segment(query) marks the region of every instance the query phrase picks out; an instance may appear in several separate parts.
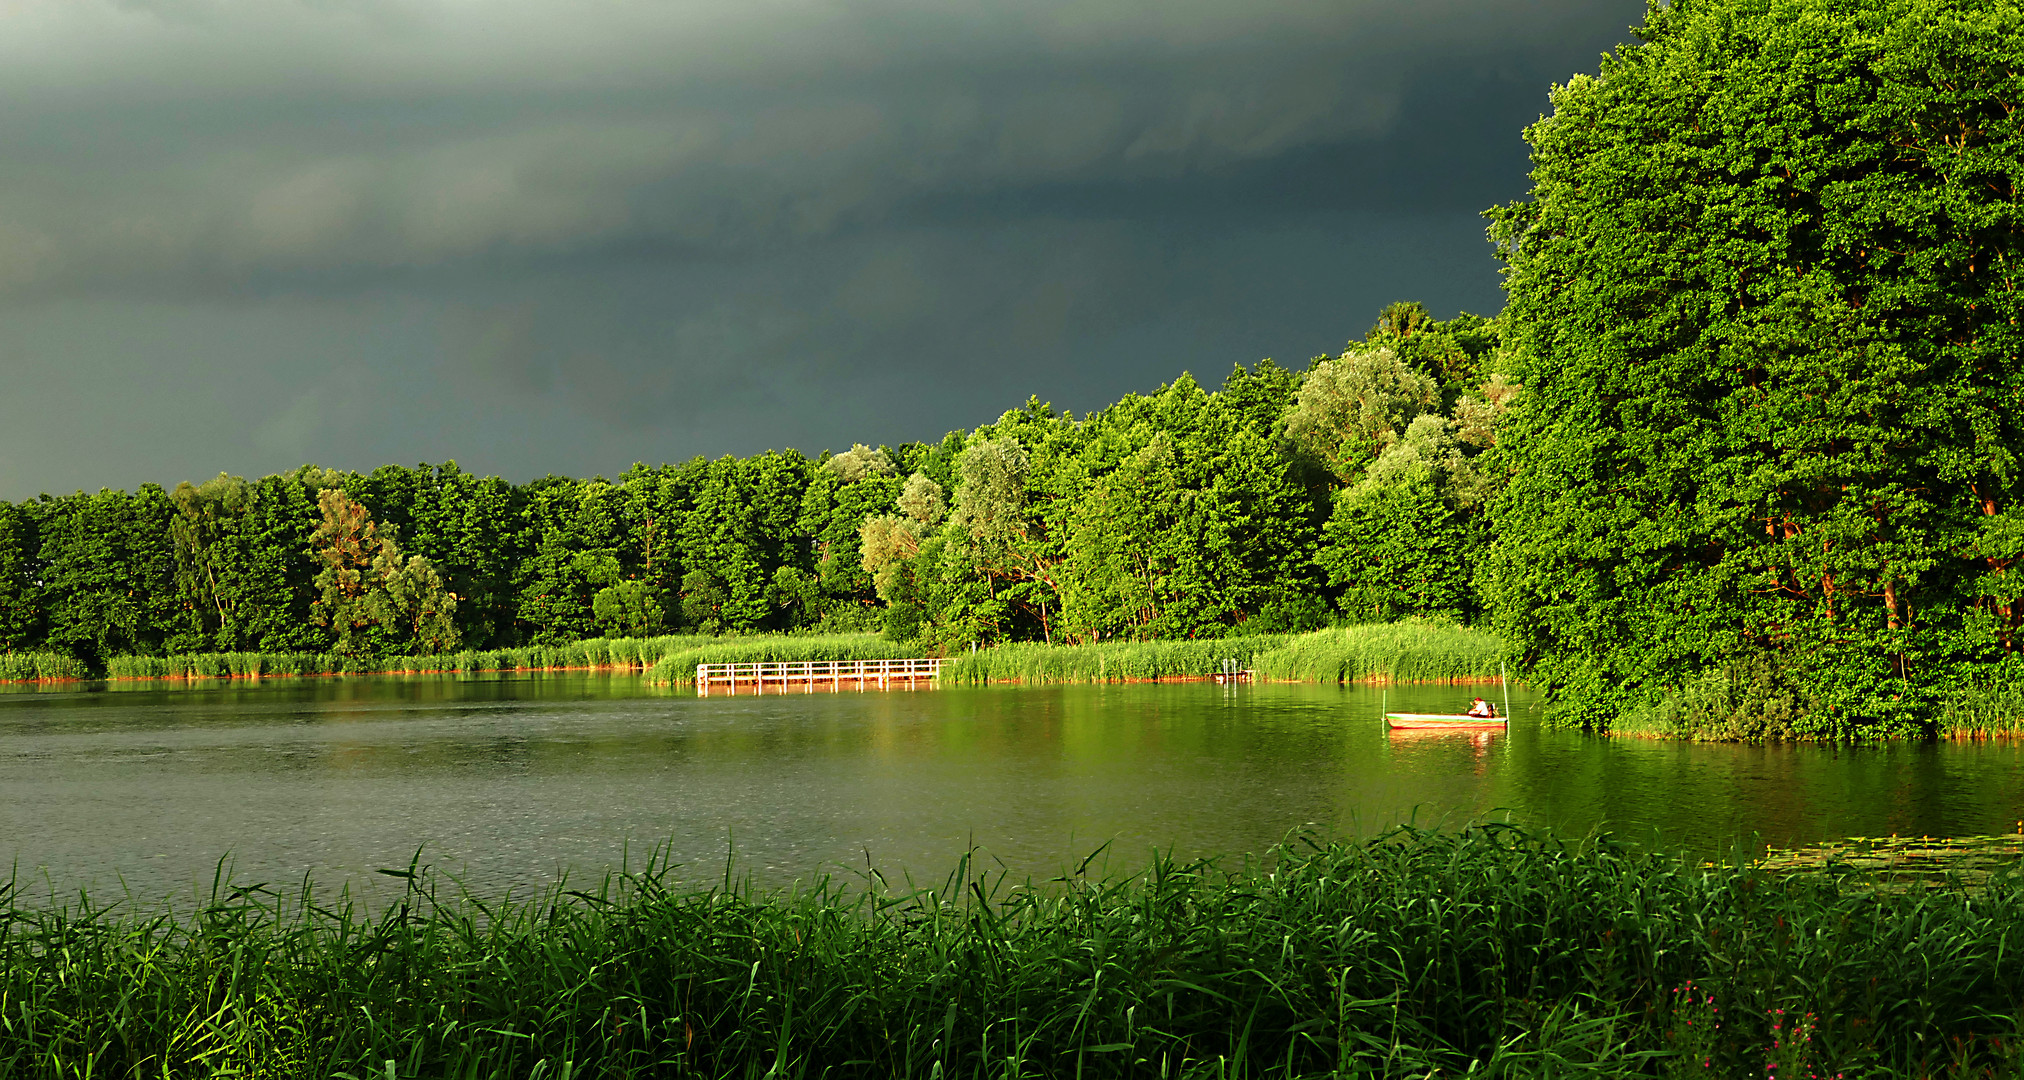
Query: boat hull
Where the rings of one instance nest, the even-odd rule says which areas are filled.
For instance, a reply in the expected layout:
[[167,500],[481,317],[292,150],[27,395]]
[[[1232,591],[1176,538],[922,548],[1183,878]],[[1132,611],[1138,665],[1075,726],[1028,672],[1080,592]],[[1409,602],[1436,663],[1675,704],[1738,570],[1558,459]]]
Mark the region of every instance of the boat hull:
[[1449,714],[1421,714],[1385,713],[1385,719],[1389,727],[1396,729],[1442,730],[1478,730],[1501,729],[1507,726],[1506,718],[1489,718]]

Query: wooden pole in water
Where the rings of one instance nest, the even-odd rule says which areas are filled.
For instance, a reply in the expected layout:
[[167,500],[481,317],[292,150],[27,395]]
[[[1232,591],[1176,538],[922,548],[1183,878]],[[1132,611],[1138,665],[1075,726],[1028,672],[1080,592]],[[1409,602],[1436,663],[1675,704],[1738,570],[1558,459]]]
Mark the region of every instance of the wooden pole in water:
[[1508,691],[1508,678],[1504,661],[1500,659],[1500,684],[1502,688],[1505,707],[1505,717],[1507,721],[1510,716],[1510,707]]

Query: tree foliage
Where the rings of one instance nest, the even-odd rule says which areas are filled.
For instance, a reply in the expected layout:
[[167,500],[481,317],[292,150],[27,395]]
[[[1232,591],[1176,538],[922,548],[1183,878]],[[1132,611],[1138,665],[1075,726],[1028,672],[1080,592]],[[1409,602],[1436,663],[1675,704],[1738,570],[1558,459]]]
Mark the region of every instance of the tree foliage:
[[364,656],[392,653],[423,654],[454,651],[460,642],[454,620],[457,598],[444,587],[440,575],[424,556],[403,556],[393,527],[376,525],[364,506],[339,489],[323,489],[317,497],[322,519],[312,534],[312,550],[323,568],[312,582],[319,595],[312,608],[312,621],[332,632],[332,649],[345,655]]
[[1498,626],[1572,718],[1596,726],[1735,662],[1782,664],[1818,707],[1793,723],[1797,734],[1922,731],[1936,690],[1989,663],[2015,663],[2024,606],[2015,568],[2024,484],[2024,380],[2018,275],[2024,254],[2024,8],[2009,0],[1683,0],[1651,7],[1636,43],[1552,92],[1553,114],[1528,130],[1535,165],[1530,199],[1495,211],[1493,233],[1507,261],[1508,306],[1502,317],[1511,375],[1527,389],[1497,447],[1513,476],[1495,511],[1500,540],[1484,581]]
[[1348,349],[1337,358],[1318,360],[1301,384],[1285,433],[1298,449],[1345,481],[1352,478],[1373,456],[1389,445],[1415,418],[1439,408],[1439,382],[1406,363],[1395,348],[1380,346]]
[[[1303,375],[1268,362],[1236,368],[1215,391],[1189,377],[1079,417],[1034,400],[969,433],[812,459],[792,451],[632,468],[614,480],[543,477],[521,486],[443,466],[385,466],[363,475],[308,467],[253,482],[224,474],[207,482],[0,506],[0,648],[56,647],[92,661],[120,653],[252,650],[406,653],[566,642],[594,635],[878,628],[930,651],[1005,640],[1089,641],[1278,632],[1393,611],[1467,617],[1480,501],[1472,461],[1491,441],[1513,386],[1493,381],[1444,412],[1437,370],[1411,367],[1394,344],[1354,347]],[[1481,321],[1409,318],[1414,341],[1444,339]],[[1416,487],[1391,480],[1407,452],[1428,454],[1430,479]],[[1373,580],[1426,582],[1377,604],[1358,589]],[[1292,431],[1328,448],[1340,473],[1317,468]],[[1386,503],[1375,493],[1396,488],[1431,499],[1420,518],[1411,499]],[[1364,400],[1340,393],[1342,384],[1380,387]],[[1319,414],[1333,429],[1300,426]]]

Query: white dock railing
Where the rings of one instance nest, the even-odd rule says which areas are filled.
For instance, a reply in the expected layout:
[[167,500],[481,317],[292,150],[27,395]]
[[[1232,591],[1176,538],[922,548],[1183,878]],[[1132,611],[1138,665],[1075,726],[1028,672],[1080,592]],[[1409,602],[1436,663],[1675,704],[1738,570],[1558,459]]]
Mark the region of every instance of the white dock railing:
[[810,692],[820,687],[840,689],[844,683],[853,683],[859,688],[874,682],[883,687],[898,683],[913,688],[936,678],[945,660],[941,657],[887,660],[797,661],[719,664],[697,664],[696,683],[699,693],[707,695],[713,686],[725,687],[735,694],[742,683],[763,694],[770,683],[784,692],[791,686],[798,685]]

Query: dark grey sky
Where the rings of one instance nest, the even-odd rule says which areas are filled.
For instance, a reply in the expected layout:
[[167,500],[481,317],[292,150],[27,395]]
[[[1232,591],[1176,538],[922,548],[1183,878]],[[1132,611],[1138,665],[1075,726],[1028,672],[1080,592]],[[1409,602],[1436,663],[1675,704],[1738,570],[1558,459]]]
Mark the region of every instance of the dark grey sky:
[[445,460],[513,478],[617,472],[633,461],[924,439],[989,420],[1032,394],[1080,412],[1192,370],[1207,383],[1266,355],[1295,366],[1367,328],[1384,302],[1417,297],[1442,316],[1502,306],[1479,211],[1525,191],[1522,126],[1545,108],[1547,85],[1593,67],[1643,11],[1638,0],[28,0],[0,0],[0,498],[280,470],[306,462],[345,468]]

